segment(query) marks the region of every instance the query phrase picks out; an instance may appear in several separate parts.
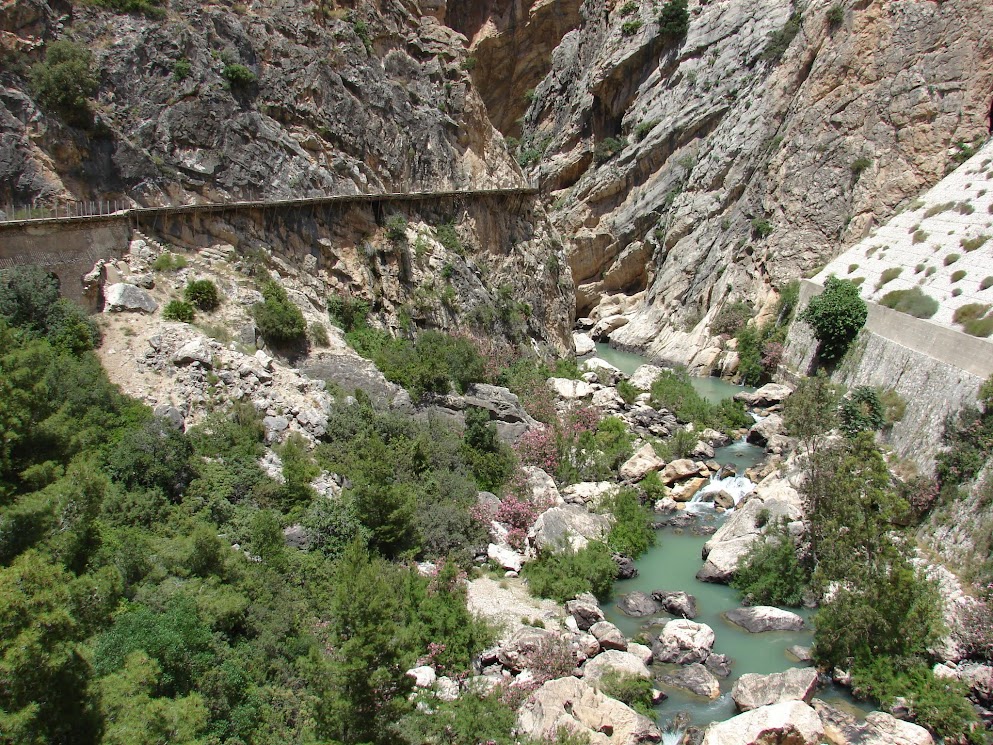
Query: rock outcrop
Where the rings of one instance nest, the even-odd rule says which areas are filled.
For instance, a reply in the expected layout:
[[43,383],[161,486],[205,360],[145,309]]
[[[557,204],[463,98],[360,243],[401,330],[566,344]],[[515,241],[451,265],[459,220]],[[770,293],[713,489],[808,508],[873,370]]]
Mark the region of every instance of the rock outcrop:
[[584,2],[578,27],[564,36],[552,55],[552,69],[536,88],[524,121],[521,150],[536,153],[536,172],[555,197],[554,222],[573,239],[569,259],[577,284],[577,313],[598,319],[618,315],[630,321],[610,334],[611,340],[702,372],[720,371],[736,357],[706,330],[722,306],[736,300],[750,301],[760,319],[769,316],[777,287],[824,262],[944,174],[956,142],[972,143],[988,134],[993,61],[981,29],[993,22],[993,9],[982,0],[951,0],[941,3],[893,4],[877,0],[848,7],[840,24],[827,22],[830,0],[815,0],[793,20],[794,5],[787,0],[735,1],[692,5],[688,34],[674,43],[660,37],[656,14],[646,4],[627,16],[621,7]]
[[713,629],[707,625],[684,619],[677,619],[667,623],[658,637],[657,644],[652,647],[657,661],[679,664],[703,663],[711,653],[716,638]]
[[802,617],[794,613],[770,606],[754,606],[750,607],[733,609],[724,613],[724,617],[732,623],[739,626],[752,633],[760,633],[770,631],[796,631],[804,629],[805,624]]
[[518,728],[522,734],[538,739],[551,739],[563,728],[568,732],[585,734],[592,745],[637,745],[645,742],[661,742],[661,733],[654,723],[624,704],[606,696],[582,680],[570,677],[550,681],[542,685],[521,708],[518,715]]
[[803,702],[791,701],[759,708],[713,725],[707,729],[702,745],[820,745],[824,734],[824,728],[815,710]]
[[743,712],[764,706],[792,700],[803,701],[809,704],[817,684],[818,674],[814,668],[791,668],[783,672],[766,675],[748,673],[741,676],[734,684],[731,695],[738,709]]

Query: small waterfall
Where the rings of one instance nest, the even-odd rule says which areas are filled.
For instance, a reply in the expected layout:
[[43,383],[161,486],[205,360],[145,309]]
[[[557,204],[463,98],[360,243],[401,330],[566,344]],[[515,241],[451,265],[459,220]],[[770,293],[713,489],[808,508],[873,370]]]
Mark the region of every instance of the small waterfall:
[[676,730],[668,730],[662,732],[662,736],[661,745],[680,745],[684,735],[684,730],[680,729]]

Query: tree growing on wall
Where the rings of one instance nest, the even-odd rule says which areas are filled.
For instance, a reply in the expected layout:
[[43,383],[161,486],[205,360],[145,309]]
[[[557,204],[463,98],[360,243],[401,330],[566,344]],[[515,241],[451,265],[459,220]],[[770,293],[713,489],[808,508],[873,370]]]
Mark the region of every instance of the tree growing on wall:
[[807,307],[798,317],[810,325],[819,343],[819,357],[825,361],[834,361],[841,358],[865,323],[868,315],[867,305],[859,294],[858,286],[851,282],[831,276],[827,279],[824,290],[820,295],[813,297]]

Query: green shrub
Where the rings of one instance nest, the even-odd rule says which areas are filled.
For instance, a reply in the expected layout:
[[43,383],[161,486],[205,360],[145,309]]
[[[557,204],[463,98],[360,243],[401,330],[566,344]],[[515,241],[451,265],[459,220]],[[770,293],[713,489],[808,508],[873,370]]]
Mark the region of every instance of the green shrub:
[[233,89],[245,89],[257,82],[257,76],[247,67],[241,64],[227,64],[222,71],[222,75]]
[[100,340],[99,330],[91,318],[80,308],[68,300],[60,298],[58,278],[38,266],[22,266],[0,272],[0,322],[5,321],[33,336],[44,336],[56,349],[72,351],[77,354],[96,347]]
[[188,323],[192,323],[194,316],[194,307],[191,303],[180,300],[172,300],[164,306],[162,316],[167,320]]
[[936,273],[936,269],[934,266],[930,266],[926,269],[925,274],[925,278],[929,277]]
[[839,3],[832,6],[828,11],[826,16],[829,26],[833,30],[839,28],[844,21],[844,17],[845,13],[844,6]]
[[913,232],[912,243],[917,244],[925,242],[928,238],[929,234],[922,230],[918,229]]
[[[680,422],[692,422],[698,430],[711,427],[728,433],[747,425],[752,421],[745,411],[743,404],[727,398],[715,407],[696,393],[685,370],[664,370],[651,386],[651,398],[653,407],[670,410]],[[697,442],[694,436],[691,447]]]
[[189,281],[184,290],[184,298],[198,309],[204,311],[211,311],[217,308],[220,304],[220,297],[216,286],[211,280],[205,279]]
[[128,13],[141,14],[154,19],[159,19],[164,18],[166,14],[166,10],[161,4],[161,0],[93,0],[94,4],[121,13]]
[[967,276],[966,270],[957,270],[951,274],[951,282],[955,283],[960,281]]
[[864,325],[868,314],[867,306],[860,296],[857,288],[852,282],[831,276],[826,280],[824,291],[811,299],[806,309],[800,314],[799,318],[810,325],[820,344],[819,354],[822,359],[829,361],[836,360],[843,356],[851,342]]
[[963,326],[964,331],[970,335],[982,338],[987,338],[993,335],[993,314],[984,318],[967,321]]
[[885,708],[891,706],[897,698],[903,698],[912,711],[914,721],[949,741],[964,742],[979,745],[985,741],[977,715],[967,698],[968,688],[960,681],[936,678],[930,668],[920,662],[895,660],[888,658],[877,658],[853,670],[853,691],[858,697],[875,699]]
[[853,263],[848,266],[848,272],[846,273],[850,274],[857,270],[859,268],[859,264],[857,264]]
[[607,539],[607,544],[612,550],[635,559],[656,543],[656,538],[653,523],[652,511],[640,503],[637,490],[626,488],[620,490],[614,495],[603,501],[602,509],[614,516],[615,522]]
[[867,169],[871,166],[872,160],[866,157],[860,157],[851,163],[851,171],[854,177],[857,178]]
[[179,59],[174,63],[173,70],[173,77],[175,81],[180,82],[188,78],[192,73],[192,66],[188,59]]
[[628,380],[625,379],[618,382],[616,388],[618,394],[625,403],[629,405],[633,404],[635,400],[641,391],[631,384]]
[[956,207],[958,212],[963,215],[970,215],[974,213],[975,209],[973,205],[967,202],[959,202]]
[[992,308],[989,304],[975,303],[971,303],[959,307],[955,311],[953,317],[953,322],[961,324],[981,318]]
[[989,235],[982,235],[972,238],[961,238],[960,243],[961,247],[967,252],[971,252],[978,249],[988,241],[990,237]]
[[276,345],[297,342],[304,338],[306,330],[306,322],[299,308],[290,301],[284,289],[275,281],[267,280],[261,290],[264,301],[253,306],[252,314],[259,332],[267,341]]
[[929,218],[955,208],[955,202],[946,202],[933,205],[926,210],[924,214],[924,218]]
[[915,266],[915,274],[919,274],[926,269],[926,264],[922,263],[920,263]]
[[640,141],[645,139],[650,133],[661,121],[657,119],[650,120],[647,120],[640,123],[635,127],[635,138]]
[[330,339],[327,328],[321,323],[314,321],[308,325],[307,335],[310,342],[318,347],[325,348],[330,345]]
[[627,16],[632,14],[636,12],[639,7],[638,3],[631,0],[629,0],[623,4],[619,10],[619,13],[623,16]]
[[917,286],[907,290],[898,290],[887,293],[880,301],[881,305],[918,318],[930,318],[940,309],[937,301],[924,293]]
[[980,286],[980,290],[984,291],[988,289],[993,286],[993,276],[987,276],[981,281]]
[[764,60],[778,63],[799,32],[802,19],[800,12],[794,12],[781,29],[770,33],[767,45],[759,57]]
[[617,155],[623,149],[626,143],[623,138],[615,137],[608,137],[597,143],[594,152],[594,160],[598,163],[603,163]]
[[949,266],[954,263],[958,261],[961,257],[961,255],[957,253],[951,253],[946,255],[943,261],[944,266]]
[[185,256],[166,252],[157,256],[152,266],[154,271],[165,272],[171,272],[178,271],[186,267],[188,263]]
[[448,251],[461,256],[465,255],[465,248],[457,232],[454,221],[449,221],[437,226],[435,230],[438,242]]
[[654,719],[655,713],[652,703],[653,697],[653,684],[651,679],[631,674],[622,674],[612,668],[599,680],[599,688],[604,694],[625,704],[644,716]]
[[752,232],[753,236],[760,239],[767,237],[772,233],[773,227],[769,220],[762,218],[754,218],[751,222]]
[[638,32],[643,26],[643,22],[639,19],[632,19],[624,22],[621,26],[621,32],[623,36],[632,36]]
[[545,551],[536,560],[526,564],[522,573],[531,591],[539,597],[546,597],[561,602],[574,598],[578,593],[591,592],[598,597],[605,598],[610,593],[617,568],[606,545],[598,541],[592,541],[586,548],[576,551],[562,546],[557,552]]
[[879,392],[879,399],[883,407],[884,421],[884,426],[891,427],[895,424],[903,419],[906,409],[907,403],[894,389],[889,388]]
[[877,290],[894,279],[896,279],[902,272],[902,267],[889,267],[882,272],[876,286]]
[[859,386],[849,393],[842,401],[839,408],[839,415],[840,427],[845,434],[851,438],[864,431],[876,431],[882,428],[885,422],[884,407],[875,388],[868,386]]
[[757,540],[740,560],[731,583],[732,587],[740,591],[748,604],[767,605],[783,605],[800,608],[803,604],[803,598],[810,581],[810,573],[799,561],[793,541],[784,524],[771,529],[765,540]]
[[734,335],[752,318],[752,307],[744,301],[737,301],[726,305],[718,312],[710,326],[711,333],[718,335]]
[[407,219],[403,215],[395,214],[389,217],[386,222],[385,227],[387,238],[394,243],[400,243],[406,241],[406,233],[408,225]]
[[388,379],[404,387],[416,401],[428,394],[448,394],[454,386],[459,393],[464,393],[472,383],[480,382],[485,378],[484,361],[476,348],[467,339],[450,336],[434,330],[422,332],[414,341],[390,337],[388,333],[368,328],[360,328],[346,334],[346,339],[358,353],[372,360]]
[[365,327],[370,310],[369,302],[362,299],[346,298],[339,296],[333,296],[327,299],[328,313],[332,323],[348,332]]
[[687,0],[666,0],[659,17],[659,31],[661,36],[669,42],[673,42],[683,39],[688,32],[690,20],[689,13],[687,9]]
[[92,54],[85,46],[64,39],[51,42],[46,49],[45,60],[33,66],[30,72],[31,88],[43,107],[63,115],[70,123],[82,125],[89,123],[91,115],[88,101],[97,91],[99,84],[98,70],[95,66]]

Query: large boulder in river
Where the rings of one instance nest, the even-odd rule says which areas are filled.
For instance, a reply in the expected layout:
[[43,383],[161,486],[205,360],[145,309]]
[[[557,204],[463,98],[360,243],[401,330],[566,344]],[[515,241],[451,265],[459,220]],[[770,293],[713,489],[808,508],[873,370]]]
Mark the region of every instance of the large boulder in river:
[[712,725],[706,731],[702,745],[820,745],[824,736],[824,728],[816,712],[808,705],[799,701],[790,701],[759,708]]
[[628,641],[621,631],[613,624],[606,621],[601,621],[590,627],[589,633],[596,638],[603,650],[611,650],[627,651]]
[[666,623],[653,650],[657,661],[679,664],[688,664],[705,661],[711,652],[715,641],[715,634],[710,626],[685,619],[677,619]]
[[731,695],[739,711],[748,711],[764,706],[792,700],[803,701],[809,703],[817,685],[818,673],[814,668],[791,668],[783,672],[766,675],[750,673],[742,675],[734,684]]
[[881,712],[872,712],[861,722],[849,713],[834,707],[819,699],[814,699],[811,704],[819,716],[824,727],[826,741],[836,745],[934,745],[934,740],[926,729],[910,722],[899,720],[889,714]]
[[578,357],[581,357],[594,352],[596,348],[596,344],[588,334],[573,332],[573,342],[575,353]]
[[783,418],[777,414],[771,414],[757,422],[750,428],[746,439],[749,443],[761,446],[767,446],[775,437],[783,434],[785,430],[785,426]]
[[726,619],[752,633],[758,633],[770,631],[798,631],[803,629],[805,624],[802,618],[797,614],[771,606],[754,606],[749,607],[733,609],[723,614]]
[[573,505],[566,505],[552,508],[540,515],[528,534],[528,543],[536,551],[555,551],[570,547],[575,551],[586,548],[591,540],[603,540],[608,534],[613,523],[612,516],[595,514],[582,507]]
[[646,443],[641,447],[619,468],[619,475],[622,480],[634,482],[642,480],[648,473],[662,469],[665,465],[665,461],[657,456],[651,443]]
[[567,601],[565,605],[567,611],[575,620],[578,628],[582,631],[587,631],[595,624],[606,619],[595,597],[589,593],[584,593],[579,595],[573,600]]
[[737,508],[704,546],[703,555],[706,561],[696,575],[701,581],[718,582],[728,582],[736,569],[739,561],[763,533],[766,525],[775,525],[783,517],[789,522],[800,520],[803,515],[802,499],[796,489],[785,480],[776,475],[769,475],[758,485],[745,504]]
[[769,383],[750,393],[742,391],[737,393],[733,396],[734,400],[741,401],[748,406],[760,408],[768,408],[783,403],[784,400],[792,394],[793,390],[789,387],[785,385],[774,383]]
[[683,591],[676,591],[656,590],[651,593],[652,599],[661,605],[662,609],[673,615],[688,619],[696,618],[697,613],[696,597]]
[[682,688],[700,696],[713,700],[720,696],[720,684],[718,679],[703,665],[699,663],[693,663],[663,676],[660,681],[666,685]]
[[704,468],[703,464],[686,458],[675,460],[666,465],[660,474],[660,478],[665,485],[670,485],[678,481],[684,480],[692,476],[699,474]]
[[589,685],[599,688],[603,677],[615,672],[619,677],[638,677],[651,680],[651,672],[644,662],[636,655],[626,651],[610,649],[588,660],[583,667],[584,674],[583,678]]
[[634,591],[619,597],[616,604],[619,610],[628,616],[637,618],[656,615],[663,607],[654,600],[652,596],[640,591]]
[[636,745],[647,742],[661,742],[661,733],[653,722],[624,704],[605,695],[582,680],[573,676],[545,682],[527,701],[518,712],[518,728],[521,734],[539,740],[553,740],[562,728],[568,732],[587,735],[590,745]]

